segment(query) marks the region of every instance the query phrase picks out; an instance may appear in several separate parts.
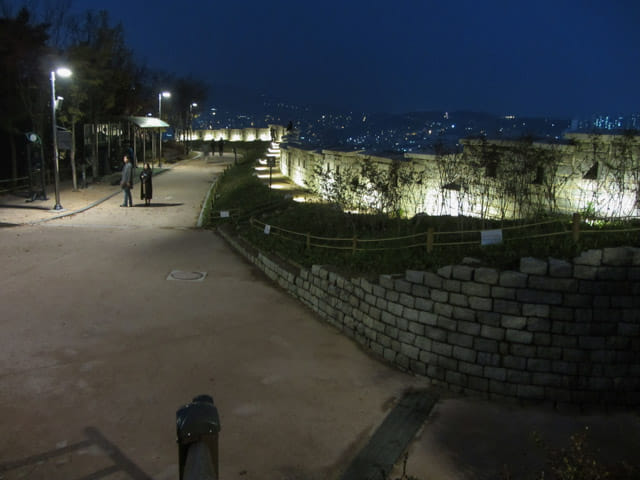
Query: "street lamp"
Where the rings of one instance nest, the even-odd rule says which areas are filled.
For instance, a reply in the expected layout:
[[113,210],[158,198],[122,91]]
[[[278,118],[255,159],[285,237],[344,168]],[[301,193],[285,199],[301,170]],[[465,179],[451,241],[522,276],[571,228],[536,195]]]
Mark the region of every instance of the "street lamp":
[[57,136],[56,113],[56,109],[58,105],[58,98],[55,93],[55,84],[56,74],[62,78],[67,78],[71,76],[72,72],[69,68],[61,67],[56,70],[50,72],[51,88],[52,125],[53,133],[53,144],[54,166],[55,193],[56,203],[53,209],[56,210],[62,210],[63,208],[60,203],[59,182],[59,160]]
[[189,107],[189,123],[188,136],[189,134],[188,142],[193,140],[192,139],[192,132],[193,130],[192,125],[193,119],[192,108],[194,107],[198,107],[198,105],[196,102],[192,102]]
[[[167,91],[163,91],[165,92],[160,92],[158,95],[158,103],[159,105],[158,110],[158,114],[160,121],[161,119],[161,112],[162,98],[169,98],[171,97],[171,93]],[[160,130],[159,133],[159,167],[161,167],[162,151],[162,130]]]

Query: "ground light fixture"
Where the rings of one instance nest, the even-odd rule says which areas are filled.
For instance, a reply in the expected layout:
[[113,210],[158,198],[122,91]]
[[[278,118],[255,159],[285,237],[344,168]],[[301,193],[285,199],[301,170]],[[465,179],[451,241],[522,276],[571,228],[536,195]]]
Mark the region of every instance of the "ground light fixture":
[[59,168],[59,157],[57,137],[56,112],[56,108],[61,104],[55,92],[55,84],[56,76],[63,78],[67,78],[72,75],[72,71],[66,67],[60,67],[50,72],[51,90],[52,125],[53,137],[54,176],[55,186],[55,198],[56,202],[53,208],[55,210],[64,210],[60,203]]

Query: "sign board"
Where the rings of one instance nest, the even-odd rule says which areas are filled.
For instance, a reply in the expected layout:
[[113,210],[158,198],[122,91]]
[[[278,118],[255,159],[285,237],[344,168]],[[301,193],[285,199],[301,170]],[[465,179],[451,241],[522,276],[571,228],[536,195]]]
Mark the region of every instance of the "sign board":
[[276,163],[275,158],[269,158],[267,161],[267,165],[270,167],[275,167]]
[[223,218],[227,218],[231,215],[229,215],[229,211],[220,211],[220,217]]
[[264,228],[264,233],[268,235],[270,232],[270,227],[271,229],[270,225],[266,224]]
[[494,230],[487,230],[481,231],[481,245],[486,245],[499,244],[503,242],[502,233],[502,229],[496,229]]

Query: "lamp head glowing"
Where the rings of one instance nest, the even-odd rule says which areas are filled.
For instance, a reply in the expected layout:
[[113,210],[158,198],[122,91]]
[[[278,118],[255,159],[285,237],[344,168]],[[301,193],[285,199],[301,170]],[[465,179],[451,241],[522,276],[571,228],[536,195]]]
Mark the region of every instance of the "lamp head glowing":
[[161,93],[162,97],[167,98],[171,97],[171,93],[167,91],[164,91]]
[[62,78],[67,78],[71,76],[72,75],[72,71],[68,68],[64,67],[61,67],[56,69],[56,74]]
[[199,105],[195,102],[194,102],[190,105],[193,107],[197,107]]

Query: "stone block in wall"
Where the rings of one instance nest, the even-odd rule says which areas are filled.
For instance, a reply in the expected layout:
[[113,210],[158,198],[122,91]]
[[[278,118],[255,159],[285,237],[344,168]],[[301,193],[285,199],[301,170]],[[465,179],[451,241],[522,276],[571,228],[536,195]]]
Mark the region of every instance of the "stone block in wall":
[[391,349],[387,348],[385,348],[383,354],[384,359],[390,362],[392,362],[396,359],[396,355],[397,355],[395,351]]
[[539,259],[532,257],[524,257],[520,259],[520,272],[526,274],[542,275],[546,275],[548,271],[548,265],[547,261]]
[[480,267],[475,269],[474,276],[474,280],[479,283],[491,285],[497,285],[499,278],[499,274],[496,269]]
[[505,368],[490,366],[484,366],[484,377],[485,377],[491,380],[495,380],[499,382],[506,382],[506,377],[507,371]]
[[411,360],[410,363],[410,370],[415,373],[419,375],[425,376],[427,372],[427,368],[426,364],[420,361],[416,360]]
[[640,323],[618,323],[617,327],[618,335],[631,337],[640,335]]
[[417,299],[416,297],[430,298],[430,288],[424,285],[414,284],[412,286],[412,291],[411,293],[414,298],[414,304]]
[[468,297],[465,295],[457,293],[450,293],[449,296],[449,301],[448,303],[455,306],[463,307],[467,307],[468,305]]
[[467,381],[466,376],[458,372],[451,371],[447,371],[445,376],[445,380],[449,385],[456,386],[467,386]]
[[555,306],[551,306],[549,315],[551,320],[562,322],[568,322],[573,321],[573,309],[569,308]]
[[379,309],[385,311],[383,310],[387,310],[388,302],[383,298],[378,297],[375,306]]
[[515,300],[516,296],[516,289],[507,287],[493,286],[491,289],[491,297],[499,299],[511,300]]
[[505,329],[491,326],[487,325],[483,325],[481,329],[481,336],[485,338],[500,341],[505,338]]
[[416,338],[414,340],[414,345],[422,351],[431,351],[432,344],[432,340],[423,336],[417,335],[416,334]]
[[322,279],[328,279],[329,271],[321,265],[312,265],[311,272],[313,275],[318,277]]
[[385,348],[391,348],[392,340],[389,336],[386,335],[381,333],[377,335],[376,340],[381,345]]
[[382,322],[390,326],[396,326],[397,324],[397,317],[386,311],[382,311],[381,318],[380,318]]
[[506,381],[511,383],[522,384],[531,384],[531,378],[532,374],[528,372],[524,371],[518,370],[507,369],[506,374]]
[[409,282],[416,284],[422,284],[424,279],[424,275],[425,273],[424,271],[406,270],[405,273],[405,279]]
[[551,366],[551,372],[559,374],[562,376],[572,376],[577,375],[577,364],[572,362],[563,361],[562,359],[557,361],[552,361]]
[[370,292],[378,298],[385,298],[387,289],[383,287],[380,285],[373,285],[372,288],[372,292]]
[[403,310],[404,307],[398,303],[388,302],[387,307],[387,309],[392,315],[397,316],[402,316]]
[[575,265],[574,270],[574,276],[576,279],[587,280],[595,280],[598,272],[598,267],[594,266],[584,265]]
[[527,317],[537,317],[545,319],[548,319],[550,310],[550,306],[543,304],[522,304],[522,314]]
[[568,307],[581,308],[588,308],[592,307],[593,303],[593,296],[581,294],[568,294],[570,293],[564,295],[564,299],[563,304]]
[[[371,294],[365,294],[364,297],[364,301],[370,305],[376,305],[377,299],[377,298],[375,295]],[[357,299],[358,298],[356,295],[352,295]]]
[[374,354],[379,356],[383,356],[384,351],[384,347],[378,343],[372,342],[371,342],[369,347]]
[[447,303],[449,298],[449,293],[443,290],[438,290],[434,289],[431,293],[431,298],[434,302]]
[[499,286],[505,287],[518,288],[525,288],[527,285],[528,274],[512,271],[504,271],[500,273]]
[[494,299],[493,308],[494,312],[503,314],[514,315],[521,315],[521,304],[517,302],[513,301],[509,301],[500,299]]
[[437,360],[436,358],[437,356],[433,353],[429,351],[424,351],[424,350],[420,352],[420,361],[426,364],[427,366],[432,365],[436,365]]
[[578,281],[572,278],[550,278],[545,276],[529,275],[529,287],[533,289],[546,290],[550,290],[558,292],[576,292],[578,289]]
[[386,293],[385,298],[388,302],[392,302],[396,303],[398,302],[400,297],[400,293],[394,290],[387,290]]
[[437,325],[437,319],[438,315],[434,313],[425,311],[420,311],[418,317],[418,321],[426,325],[429,325],[433,326]]
[[[533,341],[534,345],[538,345],[540,347],[547,347],[551,346],[551,336],[549,333],[545,333],[535,332],[533,335]],[[541,320],[545,320],[546,322],[546,319],[538,319]]]
[[411,295],[403,293],[401,293],[399,299],[399,303],[405,307],[412,308],[412,310],[415,306],[415,298]]
[[596,276],[597,280],[601,280],[608,281],[612,280],[617,281],[622,281],[627,279],[627,268],[623,267],[619,267],[609,266],[605,267],[603,266],[598,268]]
[[611,322],[601,322],[595,321],[590,323],[590,327],[589,334],[594,336],[598,336],[609,337],[616,334],[618,330],[617,325]]
[[443,278],[445,279],[449,279],[452,277],[453,267],[454,266],[449,265],[448,266],[444,266],[438,269],[437,270],[438,275]]
[[432,341],[431,351],[437,355],[447,357],[451,357],[453,346],[446,343],[436,341]]
[[527,318],[522,316],[506,315],[502,315],[501,325],[503,328],[516,329],[523,329],[527,324]]
[[[636,282],[640,281],[640,267],[631,267],[629,268],[628,269],[628,280],[635,282]],[[640,255],[637,256],[640,258]]]
[[459,293],[461,290],[462,281],[450,279],[446,279],[444,280],[443,281],[443,290],[447,291],[448,292]]
[[476,361],[477,352],[470,348],[464,348],[463,346],[455,345],[452,352],[453,358],[466,362],[473,363]]
[[569,362],[576,362],[578,363],[588,361],[589,353],[581,349],[575,348],[564,348],[562,360]]
[[456,371],[458,366],[458,361],[454,359],[449,355],[446,356],[442,355],[436,355],[436,361],[437,365],[443,367],[445,370]]
[[463,333],[450,332],[447,337],[447,342],[452,345],[457,346],[466,347],[470,347],[473,345],[473,341],[474,337],[470,335],[462,334]]
[[405,280],[401,279],[397,279],[396,281],[395,279],[394,286],[395,290],[399,292],[404,293],[410,294],[412,290],[412,284],[409,282]]
[[474,310],[457,306],[453,308],[452,315],[454,319],[459,320],[470,322],[475,321],[475,317],[476,313]]
[[473,347],[476,351],[480,352],[491,353],[498,353],[498,342],[495,340],[486,339],[484,338],[474,337]]
[[400,353],[403,355],[409,358],[414,360],[418,360],[419,358],[420,349],[410,344],[403,343],[401,344]]
[[446,330],[432,326],[425,326],[425,333],[424,335],[428,338],[432,340],[438,341],[445,342],[448,334]]
[[628,296],[617,295],[610,298],[611,303],[611,307],[615,308],[634,309],[634,297]]
[[526,303],[536,303],[552,305],[562,305],[562,294],[558,292],[538,290],[521,289],[517,291],[516,297],[518,301]]
[[479,310],[484,311],[491,311],[493,307],[493,300],[490,298],[476,297],[472,296],[468,298],[469,302],[469,307],[475,311]]
[[445,369],[437,365],[430,364],[432,365],[427,365],[427,374],[430,379],[444,381],[445,375]]
[[453,314],[453,307],[450,305],[446,303],[435,303],[434,306],[434,313],[438,314],[439,317],[444,317],[451,318]]
[[479,365],[487,366],[496,367],[500,366],[502,356],[498,354],[489,353],[485,352],[477,352],[477,356],[476,361]]
[[402,317],[398,317],[396,320],[396,325],[398,328],[398,329],[406,331],[408,329],[408,325],[409,323],[406,319]]
[[448,317],[442,315],[438,315],[436,323],[436,327],[437,326],[446,330],[454,332],[457,330],[457,322],[454,320]]
[[438,289],[442,289],[443,281],[442,277],[435,273],[431,272],[425,272],[423,282],[427,287]]
[[509,342],[521,344],[531,344],[533,341],[533,334],[530,332],[519,330],[510,329],[506,329],[505,336],[506,340]]
[[474,364],[475,360],[470,362],[462,360],[458,362],[458,371],[466,375],[470,375],[480,377],[483,375],[483,369],[484,367],[475,363]]
[[468,296],[485,297],[491,297],[491,285],[475,282],[465,282],[462,284],[461,291],[462,293]]
[[500,326],[501,319],[501,315],[499,313],[488,311],[489,312],[481,311],[476,311],[476,321],[481,324],[488,325],[496,327]]
[[410,322],[414,322],[418,320],[418,314],[419,314],[418,310],[411,308],[406,308],[406,306],[403,310],[402,318]]
[[506,344],[509,348],[508,350],[510,354],[517,356],[525,357],[530,358],[534,358],[536,353],[536,346],[528,344],[522,343],[512,343],[504,342],[500,344],[501,347]]
[[551,361],[546,359],[532,358],[527,359],[527,370],[534,372],[551,372]]
[[379,278],[379,285],[386,289],[394,289],[395,277],[392,275],[380,275]]
[[595,350],[604,349],[606,346],[606,338],[599,336],[580,336],[578,342],[579,347],[584,349],[591,350]]
[[470,335],[476,336],[480,334],[481,326],[480,324],[472,320],[467,321],[459,319],[457,323],[457,328],[458,332]]
[[432,300],[424,298],[416,298],[415,306],[416,310],[429,312],[433,310],[434,303]]
[[398,334],[398,338],[397,338],[399,342],[413,345],[416,336],[415,334],[408,331],[406,331],[400,330]]
[[561,259],[549,258],[548,262],[549,266],[549,274],[551,277],[566,278],[572,277],[573,273],[573,266],[571,263]]
[[452,277],[458,280],[469,281],[473,278],[473,274],[474,270],[472,267],[464,265],[454,265],[452,271]]
[[541,346],[537,346],[536,354],[539,358],[543,359],[556,360],[561,360],[562,356],[562,349],[557,347]]
[[489,386],[489,382],[487,379],[481,378],[474,376],[468,376],[468,388],[474,391],[484,393],[488,392]]
[[584,265],[597,266],[601,265],[603,252],[600,250],[594,249],[581,252],[579,256],[575,257],[573,260],[574,265]]
[[398,338],[399,330],[395,327],[388,325],[385,327],[384,334],[387,336],[392,339],[396,339]]
[[602,256],[602,265],[609,265],[618,266],[627,265],[633,265],[634,256],[640,251],[640,249],[632,247],[626,247],[622,247],[604,248]]

